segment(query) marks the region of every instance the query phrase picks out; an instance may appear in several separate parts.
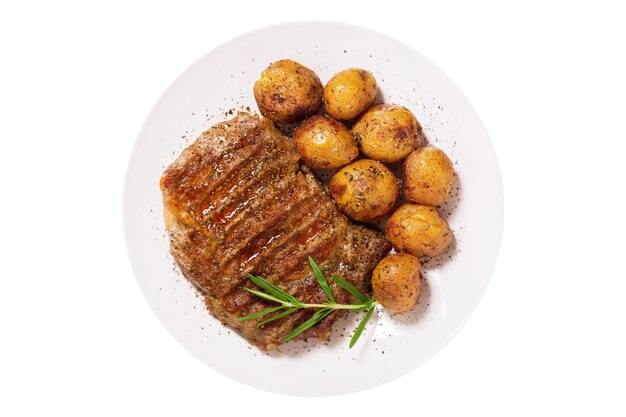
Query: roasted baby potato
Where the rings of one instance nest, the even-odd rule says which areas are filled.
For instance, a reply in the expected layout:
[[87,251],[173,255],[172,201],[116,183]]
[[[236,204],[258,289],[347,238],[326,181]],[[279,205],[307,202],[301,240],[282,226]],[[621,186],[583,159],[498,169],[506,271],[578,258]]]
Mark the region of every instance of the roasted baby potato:
[[451,191],[455,175],[452,163],[442,150],[429,146],[412,152],[407,158],[404,163],[403,196],[409,200],[418,203],[435,206],[439,205],[447,199]]
[[342,123],[325,116],[315,115],[302,122],[296,129],[294,133],[294,143],[298,152],[306,164],[311,167],[332,169],[341,167],[351,162],[357,158],[359,150],[353,135]]
[[362,159],[344,167],[331,178],[330,185],[330,192],[338,206],[351,218],[358,221],[366,221],[378,218],[390,212],[395,205],[399,195],[398,181],[394,174],[384,165],[376,161],[366,159]]
[[409,254],[403,253],[397,253],[388,256],[381,260],[374,270],[372,276],[372,286],[374,294],[383,307],[393,313],[402,313],[411,310],[417,303],[420,293],[420,276],[421,264],[417,258]]
[[317,75],[311,70],[292,60],[287,59],[275,62],[262,72],[260,79],[256,81],[253,91],[256,102],[262,115],[276,122],[283,123],[293,123],[301,120],[316,113],[321,108],[323,87]]
[[347,120],[354,119],[371,105],[375,97],[378,89],[375,78],[371,73],[362,69],[351,68],[340,72],[333,76],[328,82],[324,88],[323,93],[326,111],[330,116],[340,120]]
[[386,230],[388,238],[396,250],[406,252],[418,257],[424,256],[433,257],[444,253],[452,243],[453,236],[448,224],[440,215],[435,207],[425,205],[409,203],[401,206],[392,214],[387,223]]
[[412,112],[402,106],[381,104],[371,108],[353,125],[352,130],[363,153],[369,158],[388,163],[400,161],[406,157],[419,146],[421,127]]

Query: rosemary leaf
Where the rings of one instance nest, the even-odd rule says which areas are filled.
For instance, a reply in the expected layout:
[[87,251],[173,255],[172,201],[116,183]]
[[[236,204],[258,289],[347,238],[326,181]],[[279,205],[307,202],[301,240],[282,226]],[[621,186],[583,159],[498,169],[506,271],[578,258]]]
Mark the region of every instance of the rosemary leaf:
[[257,324],[257,328],[265,324],[281,318],[286,316],[294,312],[299,310],[299,308],[292,308],[271,317]]
[[326,295],[330,302],[335,303],[331,288],[326,280],[319,267],[312,258],[310,255],[308,258],[311,268],[318,283]]
[[281,305],[274,307],[270,308],[254,313],[238,318],[238,321],[241,322],[253,319],[273,312],[281,309],[285,307]]
[[273,296],[263,292],[256,290],[244,287],[243,289],[251,293],[267,300],[275,302],[280,304],[284,304],[285,302]]
[[334,311],[331,309],[323,309],[317,311],[306,321],[299,326],[294,329],[286,336],[281,340],[281,343],[284,343],[296,337],[314,325],[321,321]]
[[258,286],[266,291],[275,297],[283,301],[296,305],[303,304],[290,294],[279,288],[264,278],[248,274],[248,278],[252,281]]
[[332,278],[337,284],[346,290],[361,302],[365,302],[369,301],[368,297],[367,297],[359,290],[347,281],[342,279],[336,275],[333,275]]
[[376,306],[372,306],[367,312],[359,324],[352,337],[349,344],[349,348],[352,348],[356,343],[362,334],[367,323],[371,317]]
[[284,317],[302,309],[316,309],[310,318],[289,332],[281,341],[281,344],[293,339],[323,320],[333,312],[339,310],[345,310],[356,312],[367,310],[360,322],[351,339],[349,345],[351,349],[361,336],[376,307],[379,303],[375,297],[369,298],[347,281],[335,275],[331,276],[336,284],[346,290],[357,299],[358,303],[348,304],[337,304],[334,298],[331,287],[315,261],[309,256],[309,263],[317,282],[327,297],[326,301],[319,303],[304,303],[262,277],[250,274],[246,276],[263,291],[243,287],[245,290],[259,297],[280,304],[240,318],[237,321],[244,321],[268,315],[277,312],[279,313],[268,317],[258,323],[257,327]]

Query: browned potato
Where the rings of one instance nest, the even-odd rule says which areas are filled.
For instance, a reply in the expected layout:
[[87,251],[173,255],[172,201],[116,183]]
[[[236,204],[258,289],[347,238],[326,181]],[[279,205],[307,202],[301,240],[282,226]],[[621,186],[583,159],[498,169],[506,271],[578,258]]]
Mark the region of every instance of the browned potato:
[[397,253],[388,256],[381,260],[374,270],[372,276],[372,286],[374,294],[383,307],[393,313],[401,313],[411,310],[417,303],[420,293],[420,275],[421,265],[418,259],[410,254],[402,253]]
[[294,133],[294,143],[297,150],[304,161],[308,166],[319,168],[338,168],[351,162],[357,158],[359,151],[356,141],[350,131],[341,123],[329,117],[317,115],[315,115],[302,122],[296,129]]
[[404,163],[403,195],[407,199],[414,202],[435,206],[439,205],[447,199],[451,191],[455,175],[453,165],[443,151],[434,147],[430,146],[412,152],[407,158]]
[[364,111],[372,104],[377,92],[377,85],[374,76],[369,72],[362,69],[352,68],[340,72],[333,76],[328,82],[324,88],[323,94],[326,111],[329,115],[337,119],[344,120],[349,120],[355,118]]
[[293,123],[301,120],[316,113],[322,105],[322,85],[316,74],[311,70],[292,60],[282,60],[271,64],[268,68],[263,71],[260,79],[256,81],[253,91],[256,102],[262,115],[276,122],[283,123]]
[[330,179],[330,192],[339,207],[351,218],[358,221],[366,221],[375,219],[389,213],[395,205],[399,195],[398,181],[394,174],[384,165],[376,161],[363,159],[346,166],[340,170]]
[[452,233],[446,220],[442,218],[435,207],[409,203],[401,206],[392,214],[387,223],[387,237],[395,248],[399,251],[408,252],[419,257],[424,256],[431,257],[439,255],[445,252],[451,244],[453,239]]
[[412,112],[402,106],[381,104],[373,107],[366,112],[352,127],[352,132],[355,136],[363,153],[369,158],[388,163],[400,161],[406,157],[418,147],[421,127]]

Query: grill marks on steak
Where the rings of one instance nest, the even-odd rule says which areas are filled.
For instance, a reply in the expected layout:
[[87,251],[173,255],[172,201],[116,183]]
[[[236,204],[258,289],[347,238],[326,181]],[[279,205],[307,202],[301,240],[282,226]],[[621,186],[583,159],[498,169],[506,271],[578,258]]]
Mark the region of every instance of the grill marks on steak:
[[[336,273],[359,288],[366,289],[370,272],[389,249],[389,244],[379,233],[351,224],[338,210],[308,168],[299,166],[299,159],[290,141],[275,129],[271,121],[246,114],[241,114],[232,120],[217,124],[205,132],[168,167],[161,179],[164,204],[164,216],[171,243],[171,252],[187,278],[205,292],[207,308],[218,318],[236,329],[251,342],[264,349],[275,349],[284,336],[314,312],[303,310],[257,328],[258,319],[239,324],[237,318],[275,305],[243,291],[243,286],[254,286],[246,277],[247,272],[261,275],[305,302],[321,302],[326,299],[310,271],[306,257],[312,256],[328,276]],[[328,337],[334,317],[333,313],[323,322],[313,327],[304,336]],[[331,283],[337,302],[351,302],[351,295]]]

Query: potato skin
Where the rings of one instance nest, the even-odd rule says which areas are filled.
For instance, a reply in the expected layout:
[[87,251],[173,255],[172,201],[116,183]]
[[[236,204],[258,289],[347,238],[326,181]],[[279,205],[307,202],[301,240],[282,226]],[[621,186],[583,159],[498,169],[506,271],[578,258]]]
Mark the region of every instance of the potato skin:
[[357,158],[359,151],[355,138],[349,130],[341,123],[327,116],[315,115],[302,122],[296,129],[294,133],[294,143],[298,152],[306,164],[311,167],[332,169],[341,167],[351,162]]
[[362,159],[344,167],[331,178],[330,185],[330,192],[338,206],[351,218],[358,221],[369,221],[385,215],[391,211],[395,205],[399,196],[399,189],[398,180],[392,172],[384,165],[377,161]]
[[421,127],[412,112],[403,106],[382,104],[371,108],[352,126],[352,132],[355,136],[363,153],[368,157],[383,162],[390,163],[399,161],[405,158],[419,146]]
[[374,270],[372,276],[372,286],[374,294],[383,307],[393,313],[401,313],[406,312],[415,307],[419,298],[421,289],[420,276],[421,264],[417,258],[409,254],[403,253],[397,253],[388,256],[379,262]]
[[285,59],[275,62],[262,72],[260,79],[256,81],[253,90],[255,99],[262,115],[278,123],[293,123],[301,120],[316,113],[322,105],[322,92],[323,88],[320,80],[312,70],[292,60]]
[[418,257],[426,256],[433,257],[444,253],[452,243],[453,235],[446,220],[440,215],[435,207],[418,204],[409,203],[401,206],[392,214],[387,223],[386,230],[388,238],[396,250],[406,252]]
[[447,199],[451,192],[455,176],[453,164],[443,151],[434,147],[430,146],[412,152],[405,160],[403,170],[403,196],[408,200],[418,203],[434,206],[440,205]]
[[378,88],[374,76],[369,72],[365,70],[356,68],[350,68],[334,75],[328,82],[324,88],[323,93],[326,111],[331,116],[336,119],[343,120],[350,120],[355,118],[369,107],[375,99]]

